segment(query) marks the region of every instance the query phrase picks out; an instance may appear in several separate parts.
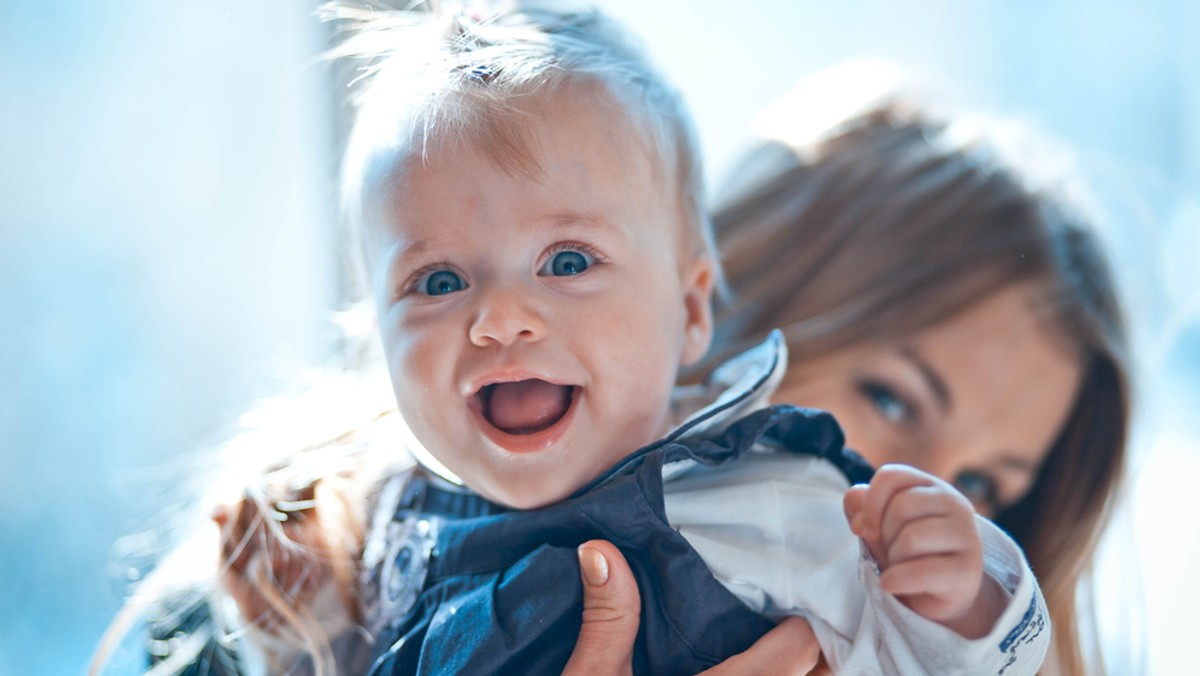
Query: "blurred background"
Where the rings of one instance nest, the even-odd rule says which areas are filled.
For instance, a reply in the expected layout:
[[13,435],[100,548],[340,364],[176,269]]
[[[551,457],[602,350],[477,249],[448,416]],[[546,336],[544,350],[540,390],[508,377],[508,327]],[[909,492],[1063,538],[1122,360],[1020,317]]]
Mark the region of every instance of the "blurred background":
[[[316,2],[297,0],[206,0],[202,2],[4,0],[0,5],[0,610],[0,675],[80,673],[139,569],[128,534],[169,527],[177,482],[196,462],[195,450],[220,439],[256,401],[293,387],[306,369],[329,361],[339,286],[333,204],[339,110],[332,71],[314,61],[332,37],[311,15]],[[1188,672],[1200,610],[1200,535],[1187,482],[1200,475],[1200,290],[1200,40],[1200,5],[1183,0],[1147,0],[1135,4],[1092,0],[957,2],[952,0],[852,1],[610,0],[598,3],[628,24],[689,100],[708,156],[708,177],[718,179],[746,139],[755,113],[805,75],[853,57],[886,59],[934,78],[956,100],[1023,119],[1069,146],[1107,214],[1107,236],[1134,312],[1141,379],[1131,490],[1099,575],[1105,648],[1130,669],[1164,674]]]

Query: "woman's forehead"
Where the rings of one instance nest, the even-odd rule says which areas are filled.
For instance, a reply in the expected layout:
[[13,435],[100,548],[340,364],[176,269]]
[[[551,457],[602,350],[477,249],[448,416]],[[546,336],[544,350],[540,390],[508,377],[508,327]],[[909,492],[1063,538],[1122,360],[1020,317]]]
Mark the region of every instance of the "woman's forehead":
[[1016,452],[1041,453],[1051,445],[1072,407],[1082,379],[1083,367],[1077,353],[1067,349],[1038,299],[1036,290],[1027,285],[1018,285],[1000,292],[948,320],[913,336],[908,346],[944,382],[950,414],[957,423],[994,436],[994,444]]

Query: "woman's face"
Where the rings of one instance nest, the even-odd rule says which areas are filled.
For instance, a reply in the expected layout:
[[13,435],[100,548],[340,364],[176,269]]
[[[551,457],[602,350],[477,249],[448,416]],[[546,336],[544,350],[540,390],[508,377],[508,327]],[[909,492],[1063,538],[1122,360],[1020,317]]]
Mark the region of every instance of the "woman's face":
[[896,343],[875,344],[846,350],[803,363],[793,363],[773,401],[825,409],[834,414],[842,425],[849,445],[873,464],[906,463],[938,476],[959,488],[988,517],[1019,500],[1027,492],[1073,406],[1083,373],[1079,361],[1038,317],[1033,287],[1019,284],[1002,291],[946,321]]

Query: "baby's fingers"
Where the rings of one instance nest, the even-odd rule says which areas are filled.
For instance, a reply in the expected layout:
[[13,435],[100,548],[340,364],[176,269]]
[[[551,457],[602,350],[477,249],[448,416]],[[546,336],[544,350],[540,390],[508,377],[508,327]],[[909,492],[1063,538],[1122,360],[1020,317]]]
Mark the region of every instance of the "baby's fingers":
[[884,465],[875,474],[867,488],[862,508],[856,516],[859,527],[853,530],[865,539],[881,538],[883,534],[883,518],[894,496],[903,491],[916,487],[934,485],[935,479],[928,474],[904,465]]
[[868,486],[864,484],[859,484],[850,487],[844,495],[843,506],[846,517],[852,532],[861,539],[868,549],[871,555],[880,566],[887,566],[886,549],[879,535],[879,530],[876,526],[868,530],[864,524],[866,518],[864,514],[868,490]]
[[971,569],[982,569],[982,554],[975,522],[957,523],[952,519],[941,516],[928,516],[904,523],[888,543],[887,552],[889,563],[893,565],[921,557],[951,554],[962,555],[963,565]]
[[843,504],[845,514],[852,531],[859,536],[858,529],[861,523],[861,515],[865,507],[867,488],[867,484],[858,484],[850,487],[844,495]]
[[925,617],[938,622],[947,622],[957,620],[969,609],[978,593],[982,577],[982,571],[969,571],[970,567],[959,554],[943,554],[922,557],[895,564],[881,573],[879,580],[882,589],[901,598],[908,607]]

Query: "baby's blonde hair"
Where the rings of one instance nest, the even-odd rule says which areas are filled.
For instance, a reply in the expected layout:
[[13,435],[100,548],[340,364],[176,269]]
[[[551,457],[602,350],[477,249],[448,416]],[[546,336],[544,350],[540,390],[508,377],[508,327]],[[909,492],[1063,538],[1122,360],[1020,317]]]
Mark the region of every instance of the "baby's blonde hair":
[[693,125],[679,94],[661,77],[623,27],[596,11],[552,10],[546,3],[472,3],[473,10],[452,11],[436,6],[429,11],[368,11],[334,3],[321,8],[326,17],[342,22],[354,32],[332,55],[365,63],[356,84],[356,118],[344,158],[341,187],[341,205],[352,252],[360,251],[365,206],[376,182],[384,184],[395,167],[395,156],[377,167],[379,157],[388,151],[425,157],[433,141],[466,141],[483,148],[504,171],[520,173],[536,170],[528,141],[528,121],[523,102],[555,94],[580,95],[599,93],[629,118],[675,199],[692,253],[717,261],[706,212],[702,168]]

